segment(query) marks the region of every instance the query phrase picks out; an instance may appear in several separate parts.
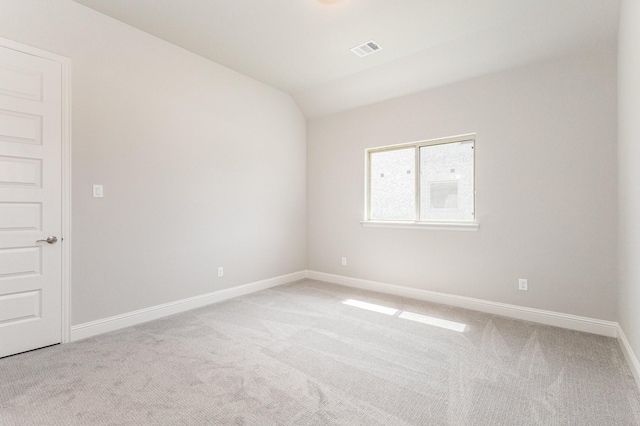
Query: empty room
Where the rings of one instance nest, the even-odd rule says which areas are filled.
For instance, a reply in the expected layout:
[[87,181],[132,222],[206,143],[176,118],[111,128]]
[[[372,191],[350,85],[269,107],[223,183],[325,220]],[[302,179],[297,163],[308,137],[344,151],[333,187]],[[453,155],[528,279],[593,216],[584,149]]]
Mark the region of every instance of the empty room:
[[370,425],[640,425],[640,1],[634,0],[20,0],[0,0],[0,425]]

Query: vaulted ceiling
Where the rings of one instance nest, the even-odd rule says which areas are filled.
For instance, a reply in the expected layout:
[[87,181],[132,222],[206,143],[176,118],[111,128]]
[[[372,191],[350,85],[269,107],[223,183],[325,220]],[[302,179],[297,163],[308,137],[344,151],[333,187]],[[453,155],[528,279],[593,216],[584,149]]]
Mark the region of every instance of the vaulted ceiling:
[[[613,42],[617,34],[619,0],[196,0],[74,0],[82,4],[225,66],[290,93],[308,118],[314,118],[500,70]],[[357,57],[349,48],[374,39],[383,49],[367,57]]]

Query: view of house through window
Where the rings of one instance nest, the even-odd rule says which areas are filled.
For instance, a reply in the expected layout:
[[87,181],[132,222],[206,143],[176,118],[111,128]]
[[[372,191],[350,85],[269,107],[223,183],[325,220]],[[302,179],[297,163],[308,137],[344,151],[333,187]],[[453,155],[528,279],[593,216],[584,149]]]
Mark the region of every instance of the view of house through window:
[[389,147],[375,148],[367,150],[367,221],[475,222],[474,149],[475,135],[464,136],[420,142]]

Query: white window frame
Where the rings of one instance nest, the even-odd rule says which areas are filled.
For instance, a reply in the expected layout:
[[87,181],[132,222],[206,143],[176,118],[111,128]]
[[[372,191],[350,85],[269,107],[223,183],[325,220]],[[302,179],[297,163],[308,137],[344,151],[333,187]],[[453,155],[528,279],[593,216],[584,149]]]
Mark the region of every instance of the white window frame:
[[[360,223],[366,227],[403,228],[410,228],[440,230],[476,231],[480,228],[477,222],[476,198],[476,134],[472,133],[449,137],[433,139],[415,142],[365,149],[365,169],[364,220]],[[474,149],[473,157],[474,175],[473,201],[474,205],[474,215],[471,221],[456,221],[420,220],[420,168],[420,147],[473,141]],[[415,154],[415,220],[385,220],[385,221],[370,219],[371,165],[371,154],[408,148],[415,148]]]

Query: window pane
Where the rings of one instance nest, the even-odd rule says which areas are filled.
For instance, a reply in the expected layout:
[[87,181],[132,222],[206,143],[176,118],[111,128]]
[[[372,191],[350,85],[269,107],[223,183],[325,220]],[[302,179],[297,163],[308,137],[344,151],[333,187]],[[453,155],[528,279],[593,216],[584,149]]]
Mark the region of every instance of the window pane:
[[452,181],[450,182],[430,182],[430,209],[445,209],[458,208],[458,181]]
[[415,220],[415,148],[410,148],[371,153],[370,158],[370,220]]
[[474,220],[474,160],[473,141],[467,141],[420,147],[420,220],[470,221]]

